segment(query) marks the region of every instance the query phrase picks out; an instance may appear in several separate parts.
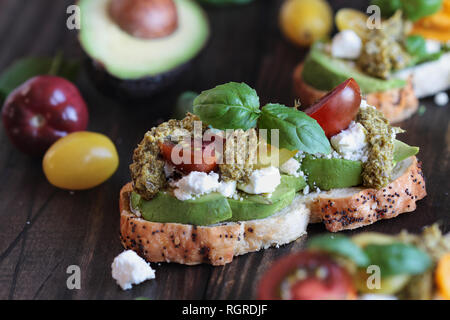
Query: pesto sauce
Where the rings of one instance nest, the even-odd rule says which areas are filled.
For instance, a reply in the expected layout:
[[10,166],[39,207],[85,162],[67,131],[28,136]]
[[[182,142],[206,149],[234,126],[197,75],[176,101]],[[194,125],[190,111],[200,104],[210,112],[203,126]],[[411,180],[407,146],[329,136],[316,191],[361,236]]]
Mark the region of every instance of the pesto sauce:
[[378,189],[387,185],[391,180],[391,176],[394,165],[394,143],[396,130],[391,126],[386,118],[384,118],[383,114],[374,107],[369,106],[364,108],[361,108],[357,116],[357,121],[361,123],[367,131],[367,139],[369,146],[369,154],[367,162],[364,163],[362,175],[363,185],[366,187]]

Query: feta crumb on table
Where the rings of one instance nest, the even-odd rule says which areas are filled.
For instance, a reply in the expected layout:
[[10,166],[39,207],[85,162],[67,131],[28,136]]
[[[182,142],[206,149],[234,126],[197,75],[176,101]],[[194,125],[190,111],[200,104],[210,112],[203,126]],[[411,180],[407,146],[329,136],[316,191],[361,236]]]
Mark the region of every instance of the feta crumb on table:
[[434,101],[436,105],[440,106],[444,106],[448,104],[449,100],[448,94],[445,92],[440,92],[434,96]]
[[139,284],[147,280],[155,278],[155,272],[146,261],[139,256],[132,250],[125,250],[115,258],[111,266],[112,268],[112,276],[116,281],[119,286],[124,290],[131,289],[133,284]]

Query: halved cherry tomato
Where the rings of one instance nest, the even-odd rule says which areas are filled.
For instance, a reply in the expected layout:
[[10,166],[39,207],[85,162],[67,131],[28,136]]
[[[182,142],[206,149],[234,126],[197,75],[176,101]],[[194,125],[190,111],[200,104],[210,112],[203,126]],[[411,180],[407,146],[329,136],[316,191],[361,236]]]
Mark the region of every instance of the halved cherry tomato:
[[[198,154],[196,159],[196,152],[192,141],[190,145],[184,146],[181,144],[175,144],[170,141],[165,141],[159,145],[161,153],[164,159],[174,165],[175,168],[185,173],[189,173],[193,171],[205,172],[207,173],[217,169],[217,160],[214,148],[213,149],[214,144],[211,142],[202,142],[201,150],[197,150]],[[175,156],[178,159],[174,159]]]
[[327,255],[323,253],[308,251],[304,251],[296,254],[287,256],[276,262],[263,277],[258,288],[258,298],[264,300],[277,300],[281,299],[306,300],[356,299],[356,293],[350,276],[347,271],[336,263]]
[[329,138],[343,130],[346,129],[357,114],[361,103],[361,96],[360,87],[352,77],[339,85],[316,103],[305,111],[308,115],[316,120],[320,124],[326,135]]

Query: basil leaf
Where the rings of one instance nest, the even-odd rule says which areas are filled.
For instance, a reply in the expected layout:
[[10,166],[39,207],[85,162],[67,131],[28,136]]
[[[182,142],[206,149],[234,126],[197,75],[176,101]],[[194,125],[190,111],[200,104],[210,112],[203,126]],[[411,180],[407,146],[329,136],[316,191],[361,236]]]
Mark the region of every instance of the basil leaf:
[[312,154],[316,153],[329,154],[331,151],[331,147],[328,139],[327,139],[323,130],[317,122],[317,121],[305,114],[304,112],[278,104],[268,104],[262,108],[258,124],[259,129],[268,129],[267,136],[269,142],[271,139],[271,134],[270,129],[279,129],[279,148],[284,148],[290,150],[300,150]]
[[412,21],[416,21],[422,18],[433,14],[439,11],[442,6],[443,0],[401,0],[402,4],[402,9],[408,19]]
[[364,249],[370,260],[370,264],[379,266],[381,271],[382,276],[390,276],[400,274],[420,274],[426,271],[431,265],[431,258],[424,252],[415,247],[416,246],[400,243],[392,243],[394,244],[381,245],[373,244],[367,245]]
[[363,250],[347,237],[343,235],[333,235],[325,234],[323,235],[315,236],[308,241],[307,247],[313,249],[319,249],[330,253],[339,255],[348,258],[354,262],[355,262],[357,266],[362,267],[369,265],[369,258]]
[[[48,74],[51,70],[55,60],[54,58],[38,58],[32,57],[18,60],[0,75],[0,99],[3,100],[16,88],[23,83],[34,76]],[[79,69],[79,62],[74,60],[66,60],[61,62],[56,73],[53,74],[59,76],[66,78],[71,81],[75,80],[77,74]]]
[[372,0],[370,5],[376,5],[380,8],[382,16],[385,17],[389,17],[393,15],[397,10],[401,9],[402,5],[401,0]]
[[418,35],[411,35],[406,38],[405,43],[405,47],[408,53],[415,56],[422,57],[426,55],[427,54],[426,47],[426,42],[424,38],[422,36]]
[[255,90],[243,83],[230,82],[202,92],[194,101],[194,113],[200,117],[202,121],[218,129],[242,129],[246,130],[255,127],[260,113],[259,106],[259,98]]

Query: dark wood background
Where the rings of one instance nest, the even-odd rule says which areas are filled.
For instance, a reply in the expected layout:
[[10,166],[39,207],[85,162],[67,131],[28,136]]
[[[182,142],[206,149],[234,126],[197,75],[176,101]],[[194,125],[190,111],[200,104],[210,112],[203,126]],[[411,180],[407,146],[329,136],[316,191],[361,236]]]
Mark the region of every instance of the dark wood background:
[[[118,235],[119,229],[118,194],[122,185],[129,181],[128,167],[133,149],[147,130],[160,121],[169,117],[177,96],[185,90],[200,91],[228,81],[242,81],[257,89],[262,103],[277,102],[292,105],[294,100],[291,88],[291,74],[295,65],[303,58],[306,51],[295,47],[283,39],[278,28],[277,19],[281,0],[257,0],[252,4],[240,7],[220,8],[206,8],[211,24],[211,38],[206,48],[192,64],[190,69],[169,89],[144,103],[120,102],[99,93],[83,72],[77,83],[90,109],[89,130],[105,133],[116,143],[120,157],[120,166],[115,175],[103,185],[91,190],[73,193],[55,188],[46,181],[41,168],[41,161],[27,157],[12,147],[1,126],[0,138],[0,299],[132,299],[138,297],[147,297],[153,299],[232,299],[255,298],[255,288],[260,274],[278,257],[302,248],[303,239],[278,249],[271,249],[236,258],[232,263],[223,267],[204,265],[189,267],[173,264],[152,265],[156,268],[157,279],[140,285],[129,291],[122,291],[112,278],[110,266],[115,256],[122,251]],[[416,115],[400,125],[409,132],[402,138],[407,142],[421,147],[420,158],[423,162],[429,196],[419,202],[417,211],[355,231],[376,231],[395,233],[403,229],[418,233],[423,226],[439,221],[445,231],[449,232],[449,215],[450,107],[436,107],[430,98],[421,102],[427,109],[422,116]],[[0,0],[0,72],[19,57],[52,55],[62,48],[67,56],[85,58],[78,44],[76,32],[67,30],[64,24],[67,18],[66,9],[71,1],[38,0]],[[66,285],[68,265],[80,265],[82,278],[80,290],[68,290]],[[334,9],[351,6],[365,8],[367,1],[331,1]],[[326,231],[322,225],[309,225],[309,235]]]

